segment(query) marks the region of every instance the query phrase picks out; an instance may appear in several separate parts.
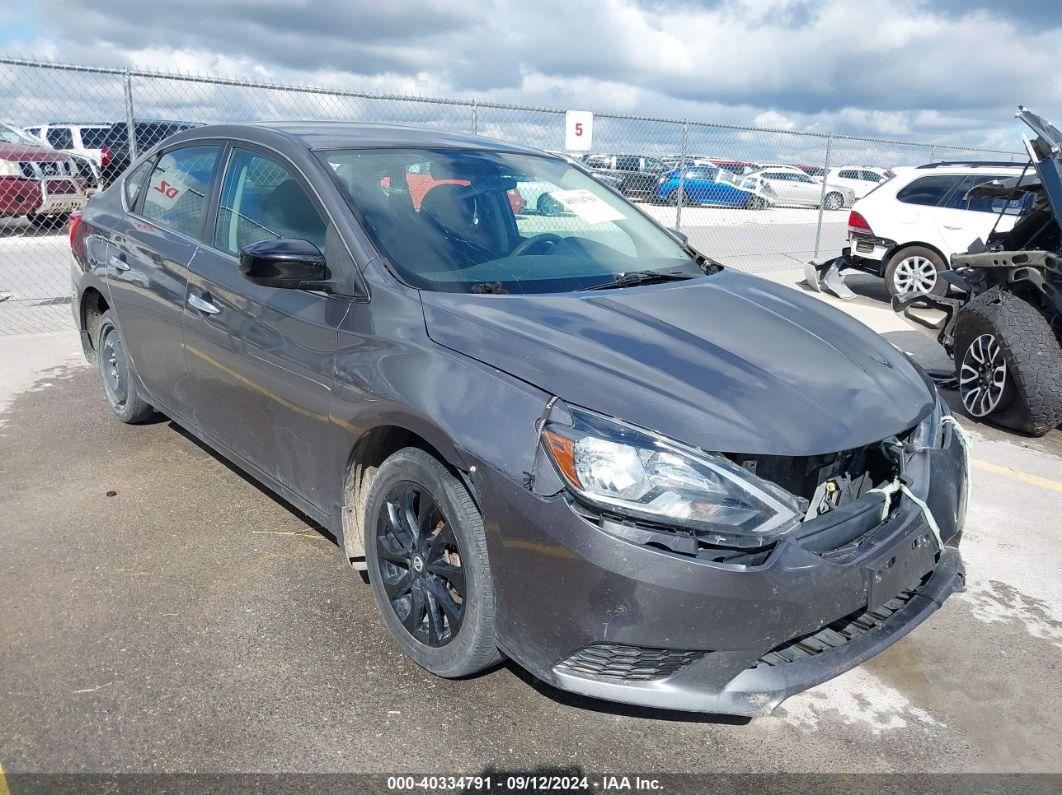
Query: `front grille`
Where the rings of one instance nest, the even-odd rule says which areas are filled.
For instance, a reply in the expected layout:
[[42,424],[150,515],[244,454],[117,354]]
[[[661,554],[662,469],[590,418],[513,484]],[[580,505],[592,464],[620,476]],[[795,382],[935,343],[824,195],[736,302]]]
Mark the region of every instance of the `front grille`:
[[41,179],[46,177],[65,176],[70,176],[66,163],[63,161],[23,161],[19,163],[21,174],[28,179]]
[[649,648],[616,644],[596,644],[584,648],[556,665],[554,670],[579,676],[627,681],[646,681],[660,679],[670,676],[691,663],[702,658],[706,652],[700,651],[686,651]]
[[913,590],[905,590],[881,606],[872,610],[864,608],[834,622],[811,634],[787,641],[759,658],[753,667],[765,666],[774,667],[804,660],[842,646],[856,638],[883,625],[899,611],[904,608],[915,594]]

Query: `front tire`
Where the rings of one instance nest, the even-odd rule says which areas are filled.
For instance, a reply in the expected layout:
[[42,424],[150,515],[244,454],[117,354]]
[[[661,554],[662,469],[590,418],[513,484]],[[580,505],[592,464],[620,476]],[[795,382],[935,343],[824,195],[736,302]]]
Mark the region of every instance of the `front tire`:
[[1062,348],[1046,319],[1035,307],[1016,295],[993,288],[970,300],[958,313],[955,330],[955,363],[960,395],[964,407],[971,416],[1041,437],[1062,422]]
[[744,205],[745,209],[752,210],[762,210],[766,208],[766,201],[760,196],[753,194],[747,198]]
[[667,203],[672,206],[678,206],[680,202],[680,198],[683,206],[690,206],[691,203],[688,195],[684,189],[676,189],[669,194]]
[[138,379],[111,311],[107,311],[101,316],[96,344],[96,359],[103,385],[105,397],[112,411],[123,423],[134,424],[145,422],[156,414],[153,408],[141,395],[137,385]]
[[946,269],[946,264],[939,254],[932,250],[921,246],[912,246],[899,251],[891,257],[885,270],[884,277],[888,292],[892,297],[909,298],[915,295],[931,294],[937,296],[946,295],[948,283],[939,277],[939,272]]
[[451,678],[470,675],[491,666],[501,659],[496,643],[494,593],[481,515],[464,485],[436,458],[419,448],[406,448],[388,457],[375,476],[366,501],[364,520],[367,569],[373,594],[384,623],[401,650],[421,667],[439,676]]

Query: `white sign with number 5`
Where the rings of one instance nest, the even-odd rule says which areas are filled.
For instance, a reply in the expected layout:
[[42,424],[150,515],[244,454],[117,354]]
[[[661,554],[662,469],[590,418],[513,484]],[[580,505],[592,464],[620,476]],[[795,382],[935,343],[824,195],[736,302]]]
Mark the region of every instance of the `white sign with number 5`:
[[566,112],[565,131],[565,150],[570,151],[576,151],[583,152],[590,151],[592,143],[593,113],[589,111],[576,111],[570,110]]

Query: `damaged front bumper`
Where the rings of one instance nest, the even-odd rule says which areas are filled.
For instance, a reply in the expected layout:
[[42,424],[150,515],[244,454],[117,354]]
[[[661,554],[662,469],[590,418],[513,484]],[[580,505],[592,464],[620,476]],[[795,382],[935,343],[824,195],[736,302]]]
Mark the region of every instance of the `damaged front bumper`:
[[906,473],[913,491],[935,516],[942,547],[916,502],[902,495],[882,521],[879,502],[856,503],[827,515],[776,543],[762,558],[737,563],[681,554],[619,536],[577,511],[563,494],[546,497],[488,468],[478,468],[476,487],[484,515],[498,607],[500,645],[507,654],[539,678],[559,688],[604,699],[652,707],[753,716],[768,713],[789,696],[838,675],[883,650],[918,625],[963,584],[964,572],[958,546],[968,485],[965,452],[957,433],[949,430],[942,448],[914,454]]

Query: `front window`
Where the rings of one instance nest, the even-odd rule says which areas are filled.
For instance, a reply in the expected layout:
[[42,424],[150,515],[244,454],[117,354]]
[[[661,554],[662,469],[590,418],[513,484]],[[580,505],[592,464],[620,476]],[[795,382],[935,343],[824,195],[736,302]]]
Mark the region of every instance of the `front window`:
[[0,143],[30,146],[43,147],[43,141],[35,139],[24,133],[8,126],[0,124]]
[[[611,282],[621,274],[637,271],[702,275],[701,269],[683,247],[670,235],[588,175],[559,159],[492,151],[380,149],[324,152],[320,154],[373,242],[405,282],[422,289],[453,292],[502,292],[524,294],[573,291]],[[513,201],[514,191],[522,201]]]

